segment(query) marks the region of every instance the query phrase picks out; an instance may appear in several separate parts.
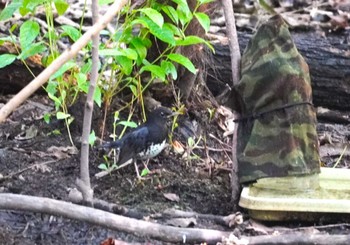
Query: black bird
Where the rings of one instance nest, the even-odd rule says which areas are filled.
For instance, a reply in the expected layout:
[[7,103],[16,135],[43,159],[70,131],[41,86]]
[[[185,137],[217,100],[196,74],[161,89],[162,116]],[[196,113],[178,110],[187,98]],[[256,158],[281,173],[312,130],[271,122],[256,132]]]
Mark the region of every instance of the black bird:
[[168,128],[167,123],[170,116],[176,115],[171,110],[165,107],[158,107],[149,114],[146,122],[142,124],[130,132],[126,134],[120,139],[103,145],[102,148],[113,149],[117,150],[119,156],[116,164],[119,166],[125,163],[131,159],[134,161],[136,171],[139,178],[140,178],[136,164],[136,160],[147,160],[156,156],[165,148],[166,144],[166,140],[168,136]]

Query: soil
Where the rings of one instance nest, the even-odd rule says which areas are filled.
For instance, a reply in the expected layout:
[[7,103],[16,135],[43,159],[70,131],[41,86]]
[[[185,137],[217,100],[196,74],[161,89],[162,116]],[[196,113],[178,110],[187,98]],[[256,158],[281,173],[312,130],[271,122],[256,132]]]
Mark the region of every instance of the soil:
[[[97,150],[92,149],[90,155],[91,180],[94,191],[94,197],[151,214],[170,208],[174,208],[201,213],[223,215],[232,213],[232,206],[230,202],[229,156],[231,152],[217,151],[211,152],[211,160],[216,159],[215,163],[205,163],[201,160],[193,160],[189,162],[187,158],[183,158],[168,149],[163,152],[159,157],[151,160],[148,166],[151,172],[146,179],[140,182],[136,179],[135,168],[131,165],[98,179],[93,176],[101,171],[97,166],[104,161],[102,155]],[[75,187],[75,181],[79,176],[80,156],[78,152],[71,152],[71,146],[64,123],[57,121],[52,121],[49,125],[41,118],[46,111],[41,109],[53,108],[44,96],[36,96],[13,113],[7,122],[0,125],[0,172],[2,177],[0,181],[1,192],[6,192],[45,197],[61,200],[67,200],[70,189]],[[0,244],[99,244],[109,237],[118,238],[125,241],[149,242],[153,244],[164,244],[144,238],[140,238],[80,222],[43,214],[38,214],[8,211],[0,211]],[[77,147],[79,147],[80,127],[71,124],[73,138]],[[211,133],[220,139],[223,132],[216,126],[207,124],[207,128],[211,129],[207,134]],[[179,198],[178,202],[165,199],[164,193],[175,193]],[[222,149],[219,143],[207,136],[212,148]],[[204,150],[194,150],[201,158],[209,161]],[[231,137],[227,137],[224,141],[228,141]],[[139,163],[140,171],[143,165]]]
[[[230,144],[230,137],[222,138],[223,130],[218,127],[218,118],[210,121],[193,117],[200,123],[202,136],[206,138],[206,143],[211,152],[207,155],[204,149],[196,149],[193,153],[198,154],[202,160],[194,160],[190,161],[186,158],[182,158],[169,148],[149,163],[151,174],[141,182],[137,181],[134,167],[131,165],[98,179],[93,176],[101,171],[97,166],[104,161],[102,155],[94,149],[91,150],[90,157],[91,179],[95,198],[101,199],[150,214],[160,212],[168,208],[174,208],[206,214],[227,215],[235,211],[230,200],[230,152],[225,150],[224,143]],[[6,192],[53,198],[60,200],[68,200],[68,191],[75,187],[75,181],[79,176],[79,161],[80,155],[72,150],[65,126],[62,122],[56,120],[47,125],[42,118],[44,113],[53,107],[44,96],[36,96],[17,109],[6,122],[0,125],[0,192]],[[0,244],[98,244],[110,237],[130,242],[141,242],[147,244],[166,244],[143,237],[141,238],[81,222],[43,214],[8,211],[0,211]],[[331,124],[323,122],[318,124],[318,130],[321,142],[321,151],[323,146],[347,141],[350,135],[348,126]],[[321,159],[326,166],[333,166],[340,154],[323,154]],[[79,148],[80,127],[73,124],[71,134],[76,144]],[[345,153],[337,167],[349,167],[349,155]],[[172,193],[179,197],[179,201],[172,201],[164,197],[164,193]],[[214,228],[214,224],[209,222],[204,224],[198,223],[196,227]],[[301,226],[297,224],[283,224],[287,226]],[[93,125],[98,131],[100,125]],[[81,111],[82,105],[75,108]],[[218,142],[219,138],[226,142]],[[221,231],[227,229],[220,226]],[[140,170],[143,164],[139,163]],[[250,217],[246,215],[246,220]]]
[[[190,111],[191,120],[195,120],[200,126],[202,139],[199,146],[208,146],[192,151],[201,158],[189,160],[180,156],[169,148],[149,163],[151,174],[141,182],[137,181],[134,167],[131,165],[98,179],[94,176],[101,171],[98,167],[105,160],[98,150],[92,149],[90,153],[90,175],[95,197],[113,203],[150,214],[158,213],[168,208],[173,208],[206,214],[227,215],[235,212],[231,203],[230,172],[231,153],[229,149],[231,144],[230,137],[223,138],[224,131],[217,125],[222,124],[218,116],[211,120],[202,116],[208,114],[207,108],[199,110],[195,108]],[[0,192],[46,197],[67,201],[69,191],[76,187],[75,182],[79,175],[80,151],[74,151],[70,142],[65,125],[60,121],[53,120],[48,125],[43,121],[43,114],[53,110],[53,106],[44,95],[36,95],[27,101],[11,115],[5,123],[0,124]],[[110,237],[132,243],[153,244],[166,244],[146,237],[139,237],[77,221],[45,214],[0,210],[0,244],[46,244],[98,244]],[[350,137],[350,126],[327,121],[323,121],[318,124],[321,158],[323,166],[332,167],[350,168],[350,156],[348,144]],[[80,143],[83,104],[78,104],[71,111],[77,118],[70,127],[74,143],[79,149]],[[327,232],[331,234],[349,234],[349,224],[341,226],[321,228],[316,228],[322,232]],[[252,235],[267,234],[265,226],[257,225],[255,229],[241,228],[241,235]],[[196,224],[196,227],[212,228],[224,230],[233,230],[208,222]],[[102,113],[96,108],[94,124],[95,132],[99,132]],[[277,225],[280,227],[296,228],[306,224],[282,222]],[[179,196],[179,201],[171,201],[164,196],[167,192]],[[112,131],[111,116],[107,121],[108,134]],[[6,103],[10,97],[0,96],[0,103]],[[249,214],[244,213],[245,224],[250,223]],[[323,225],[321,220],[310,225]],[[186,141],[179,136],[179,140],[185,145]],[[266,224],[273,230],[274,224]],[[143,168],[140,161],[139,168]]]

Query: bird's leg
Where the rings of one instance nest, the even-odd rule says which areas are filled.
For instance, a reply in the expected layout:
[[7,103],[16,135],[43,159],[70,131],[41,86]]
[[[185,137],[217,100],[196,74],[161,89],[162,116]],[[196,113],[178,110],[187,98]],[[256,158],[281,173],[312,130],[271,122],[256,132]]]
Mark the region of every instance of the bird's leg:
[[139,170],[137,165],[137,161],[135,160],[133,160],[135,168],[135,169],[137,176],[138,180],[141,180],[142,178],[139,173]]
[[151,159],[147,159],[145,163],[143,160],[144,167],[148,169],[148,164],[150,160]]

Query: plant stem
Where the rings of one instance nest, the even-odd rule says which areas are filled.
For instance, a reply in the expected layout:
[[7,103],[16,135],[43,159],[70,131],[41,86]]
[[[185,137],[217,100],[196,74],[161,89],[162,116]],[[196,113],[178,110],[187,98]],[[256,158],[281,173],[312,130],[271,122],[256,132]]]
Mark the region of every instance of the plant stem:
[[[78,186],[83,195],[84,201],[91,202],[93,197],[93,192],[91,188],[89,168],[89,137],[91,130],[91,125],[94,102],[93,99],[98,77],[99,57],[98,58],[99,40],[100,35],[99,32],[92,36],[92,66],[90,84],[85,105],[83,127],[82,140],[81,153],[80,174],[80,178],[82,181],[81,185],[84,185],[84,189],[80,187],[82,186]],[[98,23],[98,0],[92,0],[92,14],[93,24]]]

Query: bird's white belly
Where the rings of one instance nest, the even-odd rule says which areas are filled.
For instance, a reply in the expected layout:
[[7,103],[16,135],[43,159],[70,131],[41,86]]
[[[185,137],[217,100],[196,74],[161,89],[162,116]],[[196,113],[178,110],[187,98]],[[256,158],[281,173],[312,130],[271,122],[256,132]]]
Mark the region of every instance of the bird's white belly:
[[166,140],[164,140],[164,141],[158,144],[151,144],[146,151],[142,152],[141,151],[138,155],[138,158],[142,160],[155,157],[156,156],[160,153],[161,153],[164,148],[165,148],[166,144]]

